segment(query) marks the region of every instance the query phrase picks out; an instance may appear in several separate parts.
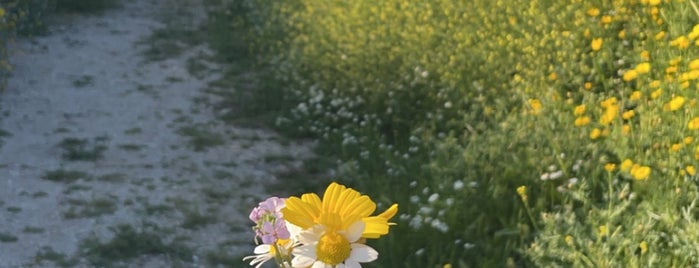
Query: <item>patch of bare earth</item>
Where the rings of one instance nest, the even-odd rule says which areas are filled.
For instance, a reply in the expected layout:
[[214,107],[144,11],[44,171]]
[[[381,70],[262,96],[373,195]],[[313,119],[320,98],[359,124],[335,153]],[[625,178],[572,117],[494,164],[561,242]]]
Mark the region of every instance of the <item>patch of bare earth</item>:
[[[0,267],[91,267],[96,266],[155,267],[204,267],[240,264],[239,256],[251,254],[253,236],[248,227],[247,212],[266,196],[265,185],[275,181],[276,173],[297,169],[311,153],[311,144],[286,140],[267,130],[236,127],[220,121],[210,107],[215,97],[204,92],[211,82],[220,78],[221,66],[209,60],[214,55],[203,42],[163,44],[162,51],[152,51],[153,32],[166,28],[157,11],[170,7],[161,1],[125,1],[122,6],[97,15],[62,15],[61,22],[51,26],[47,36],[18,40],[13,46],[10,59],[15,68],[6,90],[0,94],[0,211]],[[194,1],[183,1],[189,4],[194,16],[204,14]],[[149,52],[160,53],[158,60],[148,59]]]

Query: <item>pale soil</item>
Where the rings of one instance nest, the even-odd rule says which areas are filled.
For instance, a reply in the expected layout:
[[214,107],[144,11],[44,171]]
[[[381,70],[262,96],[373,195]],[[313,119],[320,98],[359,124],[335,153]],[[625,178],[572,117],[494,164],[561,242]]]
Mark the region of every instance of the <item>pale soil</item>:
[[[159,227],[155,232],[167,242],[177,239],[191,248],[191,257],[179,258],[170,254],[147,254],[113,264],[131,267],[207,267],[205,256],[213,252],[232,258],[251,254],[252,238],[246,213],[267,195],[264,185],[275,181],[275,171],[300,167],[302,159],[310,156],[311,144],[286,141],[268,130],[243,128],[221,122],[209,106],[216,99],[204,92],[212,81],[219,79],[222,66],[202,59],[214,54],[204,45],[191,46],[181,54],[161,61],[147,61],[142,54],[148,44],[142,44],[152,31],[163,26],[157,15],[163,4],[157,1],[135,0],[99,15],[64,15],[46,36],[20,39],[12,46],[10,61],[15,68],[5,91],[0,94],[0,130],[7,132],[0,147],[0,242],[3,235],[10,237],[0,244],[0,267],[53,267],[59,265],[36,256],[41,249],[49,247],[56,252],[79,261],[81,267],[94,266],[86,258],[86,249],[79,248],[81,241],[93,237],[107,243],[115,234],[109,229],[119,224],[128,224],[140,230],[144,225],[153,224]],[[45,178],[48,171],[81,171],[88,174],[74,181],[52,181]],[[208,69],[205,75],[195,77],[187,71],[187,60],[193,57],[203,61]],[[196,151],[189,142],[192,135],[206,139],[211,135],[222,143]],[[187,221],[198,213],[205,222],[185,229]],[[71,148],[80,153],[97,153],[91,157],[66,155]],[[79,144],[72,147],[59,145],[71,140]]]

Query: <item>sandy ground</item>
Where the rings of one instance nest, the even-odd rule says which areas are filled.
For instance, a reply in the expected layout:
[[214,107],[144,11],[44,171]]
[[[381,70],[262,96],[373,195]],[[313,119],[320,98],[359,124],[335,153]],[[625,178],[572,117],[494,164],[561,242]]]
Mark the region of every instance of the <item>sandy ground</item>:
[[[163,26],[156,13],[162,4],[157,1],[135,0],[100,15],[66,15],[66,19],[51,27],[47,36],[16,40],[9,58],[15,69],[5,91],[0,96],[0,169],[0,267],[60,267],[58,260],[67,261],[62,265],[83,267],[100,266],[92,259],[103,257],[84,242],[89,240],[107,243],[117,235],[111,228],[124,223],[139,231],[154,233],[166,243],[177,241],[189,247],[184,256],[165,251],[131,257],[110,263],[129,267],[208,267],[205,257],[214,253],[230,257],[250,254],[252,238],[246,213],[266,196],[264,184],[275,181],[275,170],[298,167],[301,159],[310,155],[310,145],[287,141],[266,130],[235,127],[219,121],[208,104],[216,100],[204,92],[210,82],[219,78],[221,66],[207,61],[208,71],[204,76],[190,74],[187,69],[187,60],[212,54],[205,45],[191,46],[180,55],[160,61],[145,61],[143,41],[155,30]],[[212,141],[214,146],[203,146]]]

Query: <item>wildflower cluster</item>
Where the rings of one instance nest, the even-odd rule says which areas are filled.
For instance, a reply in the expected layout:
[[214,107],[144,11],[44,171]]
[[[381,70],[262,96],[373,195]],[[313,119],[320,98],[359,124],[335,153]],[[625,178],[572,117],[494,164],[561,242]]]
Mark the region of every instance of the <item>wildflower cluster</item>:
[[249,23],[265,64],[275,66],[270,75],[284,84],[284,97],[292,108],[278,119],[278,126],[318,136],[339,160],[340,174],[356,176],[359,183],[381,198],[410,204],[397,219],[410,227],[394,240],[376,246],[390,248],[394,255],[381,260],[387,267],[432,267],[446,263],[463,263],[467,266],[620,266],[627,265],[648,266],[699,265],[697,220],[693,212],[697,177],[699,113],[695,112],[699,86],[699,31],[695,1],[679,0],[550,1],[534,0],[514,5],[508,0],[445,1],[326,1],[321,4],[309,0],[289,1],[238,1],[248,12],[242,19]]
[[389,226],[394,224],[388,221],[397,213],[397,204],[393,205],[381,214],[372,217],[377,205],[367,196],[336,183],[331,183],[326,190],[322,200],[314,193],[284,199],[272,197],[261,203],[250,213],[250,219],[256,224],[253,228],[256,234],[256,241],[261,240],[263,244],[256,247],[253,255],[244,258],[257,267],[272,259],[281,267],[361,267],[360,263],[372,262],[378,258],[378,252],[366,244],[366,239],[376,239],[389,233]]

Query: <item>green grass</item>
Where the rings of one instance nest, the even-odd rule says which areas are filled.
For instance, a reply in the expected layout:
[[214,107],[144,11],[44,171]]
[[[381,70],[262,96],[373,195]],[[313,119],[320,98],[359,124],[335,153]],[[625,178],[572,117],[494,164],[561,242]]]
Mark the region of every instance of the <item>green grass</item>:
[[36,264],[40,264],[44,262],[51,262],[57,266],[66,268],[70,267],[74,267],[79,264],[79,260],[76,258],[70,258],[65,254],[57,252],[49,247],[43,247],[34,257],[34,261]]
[[18,241],[18,237],[8,233],[0,233],[0,242],[5,243],[9,243],[16,242]]
[[99,266],[112,265],[115,263],[126,261],[143,256],[152,255],[163,255],[174,260],[186,261],[190,261],[192,257],[192,249],[179,242],[167,242],[163,240],[164,231],[151,224],[137,228],[130,225],[118,225],[110,228],[114,235],[112,239],[108,241],[102,242],[95,238],[90,238],[85,240],[80,243],[81,255],[89,261],[92,265]]
[[66,219],[72,219],[96,217],[112,214],[118,210],[118,200],[114,197],[109,197],[94,197],[90,200],[78,199],[68,199],[66,202],[70,207],[61,214]]
[[86,76],[82,76],[79,78],[74,80],[73,82],[73,86],[77,88],[83,88],[89,86],[93,84],[93,77],[88,75],[84,75]]
[[46,232],[44,228],[29,226],[25,226],[25,227],[22,231],[23,233],[34,234],[38,234]]
[[120,4],[118,0],[55,0],[56,10],[60,12],[67,12],[90,13],[100,13],[113,8],[119,7]]
[[204,125],[196,125],[192,126],[185,126],[178,129],[177,133],[188,138],[188,145],[196,151],[203,151],[211,147],[223,145],[225,141],[223,135],[212,131],[206,130]]
[[87,139],[71,138],[65,138],[57,145],[64,151],[62,157],[67,160],[74,161],[96,161],[102,158],[104,153],[107,149],[106,142],[106,137],[96,137],[91,141]]
[[55,169],[57,170],[47,171],[42,177],[42,179],[57,182],[67,183],[71,183],[81,179],[87,180],[91,179],[91,175],[81,171],[61,169]]
[[13,207],[6,207],[6,210],[11,213],[16,214],[22,211],[22,208],[18,207],[11,206]]

